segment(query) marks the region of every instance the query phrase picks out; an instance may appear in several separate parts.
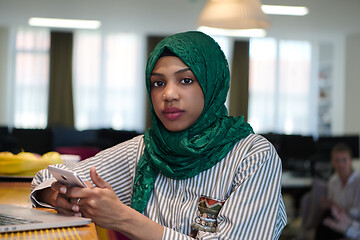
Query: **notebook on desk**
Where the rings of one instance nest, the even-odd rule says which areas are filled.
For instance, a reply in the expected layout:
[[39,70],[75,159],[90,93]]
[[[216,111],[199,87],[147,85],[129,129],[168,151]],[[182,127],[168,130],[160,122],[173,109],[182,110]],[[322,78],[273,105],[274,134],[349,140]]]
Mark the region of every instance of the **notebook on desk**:
[[91,223],[91,219],[80,217],[71,216],[67,216],[55,213],[29,208],[6,204],[0,204],[0,233],[9,232],[31,230],[51,228],[67,227],[72,226],[78,226],[85,225]]

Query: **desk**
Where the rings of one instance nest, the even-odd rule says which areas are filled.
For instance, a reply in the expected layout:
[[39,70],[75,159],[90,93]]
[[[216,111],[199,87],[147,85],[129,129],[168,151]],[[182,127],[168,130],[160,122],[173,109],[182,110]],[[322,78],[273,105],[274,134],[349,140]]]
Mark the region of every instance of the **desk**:
[[290,172],[286,171],[284,171],[282,175],[282,187],[285,188],[310,188],[312,184],[313,178],[309,176],[298,176],[294,175]]
[[[87,224],[89,225],[78,227],[69,227],[53,229],[49,229],[29,231],[18,232],[10,233],[6,233],[0,234],[0,240],[4,239],[61,239],[65,240],[69,239],[78,240],[93,240],[98,239],[96,228],[94,223]],[[31,203],[29,199],[30,189],[30,182],[0,182],[0,204],[11,204],[23,206],[27,207],[31,207]]]

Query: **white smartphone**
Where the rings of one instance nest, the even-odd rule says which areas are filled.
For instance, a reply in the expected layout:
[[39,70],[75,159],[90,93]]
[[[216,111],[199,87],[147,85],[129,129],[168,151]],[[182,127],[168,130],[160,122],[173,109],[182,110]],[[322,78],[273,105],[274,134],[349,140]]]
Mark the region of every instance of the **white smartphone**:
[[52,166],[48,166],[47,168],[57,181],[65,185],[67,185],[73,187],[87,187],[87,186],[83,180],[75,173],[71,171],[54,167]]

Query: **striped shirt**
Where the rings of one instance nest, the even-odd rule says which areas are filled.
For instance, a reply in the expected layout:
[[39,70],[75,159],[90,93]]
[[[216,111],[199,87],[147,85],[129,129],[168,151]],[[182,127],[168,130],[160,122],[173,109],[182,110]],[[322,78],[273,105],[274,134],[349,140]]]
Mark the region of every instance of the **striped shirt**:
[[[249,239],[253,240],[278,239],[286,223],[286,216],[285,209],[281,194],[281,161],[274,148],[266,139],[259,135],[252,134],[237,143],[224,159],[209,169],[191,178],[180,180],[169,179],[159,173],[155,183],[154,189],[143,214],[158,223],[165,227],[163,239],[190,239],[191,225],[198,216],[198,203],[201,196],[205,196],[209,198],[225,201],[216,218],[217,227],[215,232],[198,231],[195,239]],[[90,179],[89,170],[91,166],[95,166],[99,175],[112,186],[121,201],[125,204],[130,205],[136,165],[144,150],[144,143],[141,135],[132,139],[105,150],[93,157],[73,165],[61,166],[72,169],[85,179]],[[34,205],[41,205],[36,199],[35,191],[50,185],[53,180],[47,170],[40,170],[32,181],[32,189],[31,198]]]
[[329,199],[337,204],[349,214],[353,218],[359,220],[360,218],[360,173],[354,170],[351,174],[347,181],[345,185],[343,185],[342,181],[337,173],[333,174],[330,178],[327,185],[328,195],[328,199]]

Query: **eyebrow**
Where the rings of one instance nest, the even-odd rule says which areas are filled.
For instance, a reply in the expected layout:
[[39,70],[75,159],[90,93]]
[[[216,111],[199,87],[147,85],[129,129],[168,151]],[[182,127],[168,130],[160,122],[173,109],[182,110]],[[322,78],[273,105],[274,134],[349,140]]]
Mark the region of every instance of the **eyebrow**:
[[[175,74],[177,74],[188,71],[192,71],[191,70],[188,66],[187,68],[181,69],[175,72]],[[154,72],[152,72],[151,75],[162,76],[165,74]]]

